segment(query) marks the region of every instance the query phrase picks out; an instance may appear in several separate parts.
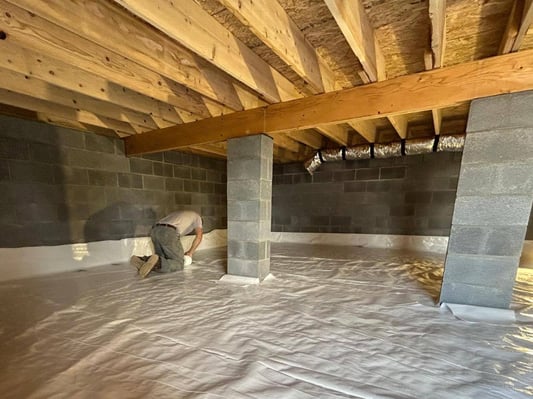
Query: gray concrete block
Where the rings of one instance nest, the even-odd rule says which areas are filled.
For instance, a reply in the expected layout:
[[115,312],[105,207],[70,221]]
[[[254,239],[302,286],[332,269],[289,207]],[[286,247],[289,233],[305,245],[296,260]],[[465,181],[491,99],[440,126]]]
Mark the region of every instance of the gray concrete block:
[[446,190],[448,191],[434,191],[432,194],[432,198],[431,203],[436,204],[452,204],[455,202],[456,196],[456,191],[450,190]]
[[405,202],[408,204],[429,204],[431,201],[432,196],[432,192],[430,191],[410,191],[405,193]]
[[143,188],[143,184],[142,175],[127,173],[118,173],[118,184],[120,187],[129,188]]
[[62,163],[62,155],[63,153],[57,145],[53,145],[41,143],[34,143],[29,144],[30,159],[35,162],[52,163]]
[[53,165],[47,164],[32,163],[27,161],[9,161],[9,168],[11,181],[16,182],[31,182],[53,184],[55,181],[55,169]]
[[457,197],[456,202],[453,219],[453,225],[460,225],[503,226],[505,225],[510,226],[527,225],[532,205],[532,200],[531,196],[502,196],[477,196]]
[[356,170],[356,174],[355,176],[356,180],[374,180],[379,179],[379,171],[378,167],[373,169],[360,169]]
[[214,193],[215,191],[215,184],[210,182],[202,181],[200,181],[199,184],[199,191],[202,193]]
[[392,216],[414,216],[415,212],[415,207],[412,205],[394,205],[390,207],[389,215]]
[[370,192],[377,192],[375,193],[382,192],[386,192],[390,191],[392,186],[390,181],[370,181],[368,182],[367,183],[367,191]]
[[254,135],[252,136],[246,136],[227,140],[227,155],[229,160],[241,159],[252,158],[250,159],[261,158],[272,158],[273,143],[271,138],[265,135]]
[[205,181],[207,177],[207,173],[205,169],[193,168],[191,168],[191,177],[194,181],[195,180]]
[[312,181],[312,176],[308,173],[307,172],[304,174],[296,174],[292,175],[292,183],[295,184],[302,184],[311,183]]
[[118,180],[117,173],[103,171],[93,170],[89,170],[88,173],[89,185],[108,186],[117,186]]
[[386,179],[401,179],[405,177],[405,174],[406,168],[402,166],[397,166],[399,167],[383,167],[379,169],[379,178],[383,180]]
[[228,257],[228,274],[233,275],[249,277],[257,278],[261,281],[269,274],[270,270],[270,259],[261,260],[259,261],[251,260],[247,260],[235,258]]
[[117,139],[101,135],[91,134],[84,134],[85,142],[85,148],[88,150],[98,152],[102,152],[114,154],[115,152],[115,142]]
[[271,221],[252,222],[248,221],[234,221],[230,219],[228,221],[228,240],[255,241],[264,241],[269,240],[270,236]]
[[229,180],[242,180],[261,179],[272,180],[272,163],[271,159],[265,158],[257,158],[255,159],[240,159],[230,160],[227,164],[227,174]]
[[467,133],[473,132],[497,129],[508,126],[509,124],[509,115],[511,111],[511,97],[508,95],[499,95],[473,100],[470,105],[470,110],[467,125]]
[[456,254],[472,254],[502,256],[519,256],[521,252],[527,226],[463,226],[457,225],[452,227],[448,248],[448,252]]
[[272,186],[270,181],[262,180],[233,180],[229,179],[227,183],[227,196],[228,200],[250,200],[255,199],[259,200],[263,199],[270,200],[272,196]]
[[228,240],[228,257],[235,258],[250,260],[256,260],[256,261],[268,259],[270,256],[270,241],[256,241],[258,242],[242,241]]
[[261,201],[243,200],[236,201],[232,201],[228,202],[227,209],[228,219],[235,221],[258,221],[271,219],[271,202],[265,200]]
[[55,183],[60,185],[65,184],[82,184],[80,185],[88,184],[89,181],[87,169],[79,168],[74,168],[66,166],[61,165],[57,165],[54,169],[54,179]]
[[[200,186],[198,181],[186,180],[184,181],[183,182],[183,190],[186,192],[199,192],[199,188]],[[166,180],[169,181],[169,179]],[[178,191],[178,189],[175,190]],[[167,188],[168,190],[168,185]]]
[[[180,191],[193,192],[191,191],[197,192],[198,190],[198,182],[183,181],[182,179],[170,178],[165,178],[165,189],[168,191]],[[195,187],[193,187],[194,185],[195,183]]]
[[467,134],[465,144],[462,163],[463,165],[475,163],[492,163],[517,162],[524,161],[529,162],[533,161],[533,127],[531,128],[517,128],[509,130],[497,130],[478,133]]
[[10,180],[10,175],[8,161],[3,159],[0,159],[0,181],[6,181]]
[[179,193],[175,193],[174,200],[175,198],[175,203],[178,205],[188,205],[192,204],[192,198],[191,193],[185,193],[177,192]]
[[24,141],[6,137],[0,137],[0,158],[2,159],[25,160],[29,160],[30,158],[28,143],[24,142]]
[[344,192],[365,192],[366,190],[366,185],[367,183],[363,181],[360,182],[358,181],[354,182],[345,182],[344,185]]
[[180,166],[174,165],[173,168],[174,177],[177,177],[186,179],[190,179],[191,177],[191,168],[187,166]]
[[469,195],[506,194],[533,194],[533,162],[521,162],[523,163],[473,164],[467,164],[463,166],[457,190],[458,195],[463,196]]
[[290,175],[274,175],[273,178],[272,183],[273,185],[277,185],[292,184],[293,181],[292,178],[294,176]]
[[142,158],[153,161],[159,162],[163,162],[164,158],[163,157],[163,153],[159,152],[159,153],[142,154]]
[[319,183],[330,182],[334,181],[333,176],[333,172],[331,171],[321,171],[319,172],[315,172],[312,177],[313,184],[314,183]]
[[160,176],[150,176],[144,175],[143,177],[142,175],[143,183],[143,187],[144,189],[153,190],[164,190],[165,188],[165,178]]
[[333,174],[333,181],[351,181],[355,179],[355,171],[353,170],[344,170],[340,171],[335,171]]
[[507,288],[499,288],[457,283],[444,283],[441,290],[440,302],[444,302],[489,307],[501,308],[508,309],[511,302],[512,292],[513,291]]
[[105,168],[105,164],[102,155],[104,154],[84,150],[72,148],[67,150],[64,154],[63,158],[65,162],[68,166],[84,168],[93,169],[100,169]]
[[[47,142],[62,147],[66,147],[82,149],[85,148],[85,135],[90,135],[93,133],[85,133],[78,131],[58,126],[47,125],[49,130],[49,134],[48,135],[45,129],[44,135],[50,137]],[[42,132],[40,130],[43,128],[40,128],[38,136],[41,137]],[[35,136],[35,131],[30,130],[29,132]],[[38,141],[45,141],[39,139]]]
[[137,158],[131,157],[133,158],[129,158],[130,167],[130,171],[133,173],[146,174],[150,175],[153,174],[152,161],[143,159],[141,158]]
[[533,105],[533,91],[518,92],[520,93],[506,94],[474,100],[471,104],[467,128],[467,132],[472,132],[520,127],[533,127],[533,116],[530,111]]
[[444,277],[444,281],[448,283],[459,283],[498,288],[512,288],[515,280],[520,256],[498,256],[458,254],[448,252],[445,262]]

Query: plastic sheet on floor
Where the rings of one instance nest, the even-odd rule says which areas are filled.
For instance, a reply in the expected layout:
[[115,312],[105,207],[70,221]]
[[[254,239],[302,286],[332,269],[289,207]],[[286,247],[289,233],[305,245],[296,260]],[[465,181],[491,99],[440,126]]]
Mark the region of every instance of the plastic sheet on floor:
[[[139,280],[131,266],[120,264],[0,284],[0,398],[15,398],[378,398],[530,398],[533,394],[533,326],[518,317],[503,324],[460,320],[437,305],[442,277],[443,255],[395,250],[294,244],[272,244],[271,277],[260,284],[241,285],[220,283],[226,264],[224,249],[200,251],[192,265],[180,272]],[[533,269],[519,270],[513,296],[512,310],[517,316],[533,315]]]

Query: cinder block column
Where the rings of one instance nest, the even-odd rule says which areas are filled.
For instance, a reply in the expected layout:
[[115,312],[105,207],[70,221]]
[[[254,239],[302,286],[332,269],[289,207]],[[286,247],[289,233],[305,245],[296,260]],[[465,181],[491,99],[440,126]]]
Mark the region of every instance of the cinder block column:
[[257,278],[261,281],[269,274],[270,266],[271,201],[272,193],[273,143],[271,138],[265,135],[257,135],[228,140],[227,187],[228,215],[228,274],[233,275]]
[[533,91],[498,96],[472,101],[450,236],[440,300],[445,302],[504,308],[509,307],[520,256],[532,206],[533,191],[533,104]]

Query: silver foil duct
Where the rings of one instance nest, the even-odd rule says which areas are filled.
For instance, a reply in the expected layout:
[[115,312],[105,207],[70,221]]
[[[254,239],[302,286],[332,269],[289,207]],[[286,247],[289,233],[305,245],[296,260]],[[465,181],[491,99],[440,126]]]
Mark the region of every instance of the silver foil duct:
[[374,144],[374,158],[385,158],[398,157],[402,155],[401,148],[401,142],[395,142],[387,144]]
[[317,152],[314,156],[307,161],[306,161],[304,165],[308,172],[312,175],[313,175],[314,171],[322,164],[319,153]]
[[465,135],[442,135],[439,139],[437,150],[439,152],[443,151],[458,152],[463,150],[465,139]]
[[342,161],[343,160],[342,153],[342,149],[325,149],[320,151],[324,162]]
[[347,147],[345,151],[345,158],[346,160],[350,160],[369,159],[371,156],[371,149],[370,145],[359,145],[357,146],[351,147]]
[[433,151],[434,139],[415,139],[411,140],[405,140],[405,155],[414,155],[430,153]]
[[[342,160],[342,149],[329,149],[316,153],[312,158],[305,162],[305,167],[311,175],[322,163],[320,157],[320,153],[325,161],[338,161]],[[444,135],[439,137],[439,141],[437,147],[437,152],[442,152],[446,151],[453,152],[458,152],[463,150],[465,138],[463,133],[458,135]],[[433,152],[434,139],[413,139],[405,141],[405,155],[412,155],[429,153]],[[385,158],[398,157],[402,156],[402,146],[400,141],[387,144],[374,144],[374,158]],[[371,149],[370,145],[360,145],[352,147],[345,148],[345,160],[367,159],[371,157]]]

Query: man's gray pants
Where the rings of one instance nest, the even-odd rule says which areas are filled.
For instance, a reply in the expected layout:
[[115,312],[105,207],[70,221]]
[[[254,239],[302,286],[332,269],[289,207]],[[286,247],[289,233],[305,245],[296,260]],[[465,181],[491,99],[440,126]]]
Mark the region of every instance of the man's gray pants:
[[180,240],[180,237],[176,230],[167,226],[156,226],[151,229],[151,239],[153,243],[155,253],[160,257],[161,263],[161,269],[155,270],[153,271],[164,273],[173,272],[179,270],[183,270],[184,264],[184,250]]

